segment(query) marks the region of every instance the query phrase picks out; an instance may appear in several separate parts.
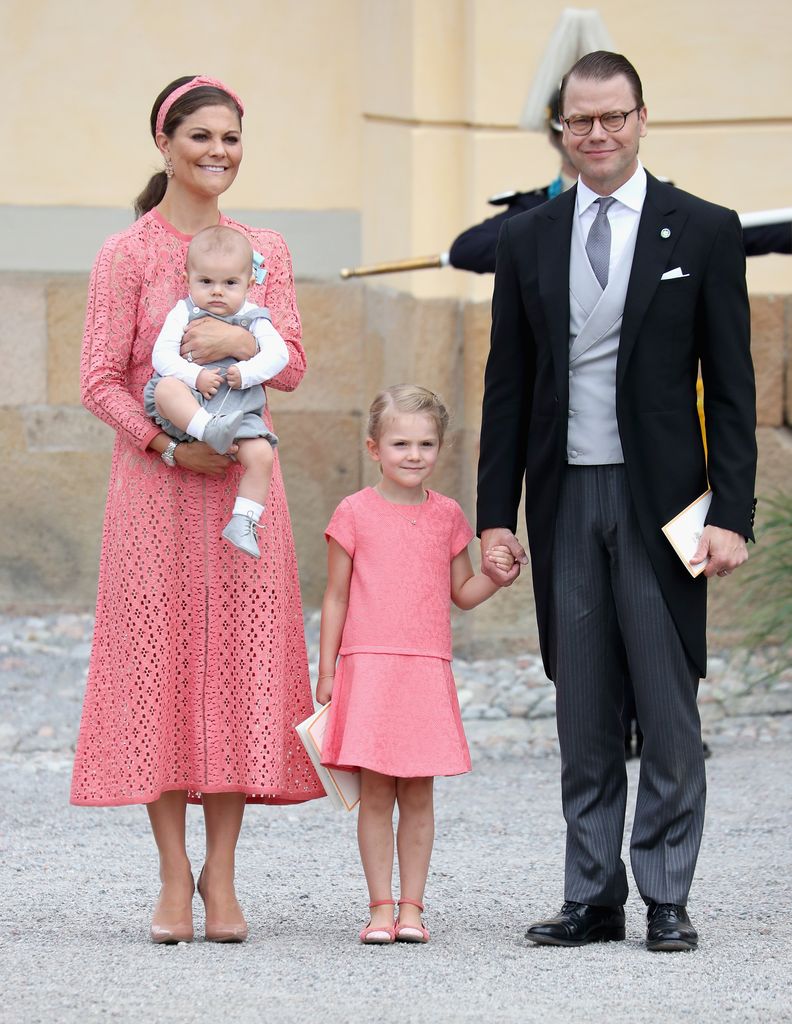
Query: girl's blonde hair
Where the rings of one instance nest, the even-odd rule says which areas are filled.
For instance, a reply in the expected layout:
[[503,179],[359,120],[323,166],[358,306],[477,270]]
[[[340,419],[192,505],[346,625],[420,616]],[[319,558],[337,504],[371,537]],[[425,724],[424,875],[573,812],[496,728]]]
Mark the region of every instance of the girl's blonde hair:
[[421,386],[409,384],[398,384],[387,388],[377,394],[370,407],[367,431],[369,437],[376,442],[379,441],[384,422],[388,417],[399,413],[410,414],[427,414],[434,420],[441,445],[449,422],[449,413],[440,396]]

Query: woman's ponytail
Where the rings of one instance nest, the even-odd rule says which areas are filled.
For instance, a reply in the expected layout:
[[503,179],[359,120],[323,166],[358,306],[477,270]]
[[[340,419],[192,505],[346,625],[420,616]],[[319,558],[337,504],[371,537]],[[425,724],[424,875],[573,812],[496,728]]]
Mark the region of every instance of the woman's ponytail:
[[161,202],[165,194],[168,179],[164,170],[154,173],[143,190],[134,201],[134,207],[135,213],[138,218],[147,213]]

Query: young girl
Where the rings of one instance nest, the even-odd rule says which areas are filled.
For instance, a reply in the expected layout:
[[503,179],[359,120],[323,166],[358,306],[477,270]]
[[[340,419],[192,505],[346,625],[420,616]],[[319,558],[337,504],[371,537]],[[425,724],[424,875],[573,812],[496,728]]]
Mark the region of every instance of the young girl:
[[[449,417],[438,396],[420,386],[396,385],[378,394],[370,409],[367,449],[382,471],[381,482],[343,499],[328,524],[328,582],[322,608],[317,699],[322,705],[333,699],[323,750],[323,763],[331,767],[361,769],[361,794],[358,828],[359,848],[370,895],[370,922],[359,934],[363,943],[428,942],[429,934],[422,921],[423,897],[434,837],[433,776],[467,773],[471,766],[451,669],[450,600],[463,610],[476,607],[499,589],[487,577],[473,572],[467,546],[474,535],[458,503],[424,487],[436,464]],[[397,842],[400,883],[399,915],[395,923],[391,888],[394,848],[392,817],[395,802],[399,807]],[[488,557],[507,571],[514,561],[508,549],[498,547]]]
[[[144,411],[173,439],[160,457],[173,468],[178,443],[203,440],[222,456],[236,442],[235,456],[244,469],[231,517],[222,531],[222,537],[250,556],[260,558],[256,534],[269,492],[277,437],[261,419],[267,399],[262,384],[283,370],[290,360],[284,340],[271,323],[269,311],[246,300],[248,288],[256,281],[254,252],[245,235],[227,225],[214,225],[197,232],[188,246],[185,276],[189,294],[171,309],[151,352],[155,373],[143,391]],[[185,330],[194,320],[209,316],[248,329],[255,339],[258,352],[248,360],[222,359],[203,366],[180,354]]]

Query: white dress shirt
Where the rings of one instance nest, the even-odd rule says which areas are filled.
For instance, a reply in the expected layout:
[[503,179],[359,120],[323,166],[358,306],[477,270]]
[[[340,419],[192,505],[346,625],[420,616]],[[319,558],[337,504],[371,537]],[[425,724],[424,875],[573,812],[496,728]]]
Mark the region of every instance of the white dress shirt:
[[[616,201],[610,207],[607,214],[611,229],[611,244],[609,266],[611,272],[623,253],[627,240],[640,217],[646,194],[646,173],[640,161],[634,174],[619,188],[612,195]],[[592,191],[579,177],[576,200],[576,209],[585,242],[598,211],[595,201],[601,197]]]

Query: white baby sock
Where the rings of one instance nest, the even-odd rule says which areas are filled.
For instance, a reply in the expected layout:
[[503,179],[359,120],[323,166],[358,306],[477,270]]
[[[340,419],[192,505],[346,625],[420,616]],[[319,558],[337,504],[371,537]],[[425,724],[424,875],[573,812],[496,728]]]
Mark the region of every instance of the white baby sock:
[[259,522],[264,510],[264,506],[250,499],[237,497],[234,504],[233,515],[248,515],[250,512],[255,522]]
[[186,428],[185,433],[198,440],[203,440],[205,428],[212,418],[211,414],[204,408],[199,408],[191,419]]

